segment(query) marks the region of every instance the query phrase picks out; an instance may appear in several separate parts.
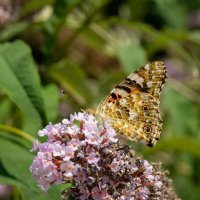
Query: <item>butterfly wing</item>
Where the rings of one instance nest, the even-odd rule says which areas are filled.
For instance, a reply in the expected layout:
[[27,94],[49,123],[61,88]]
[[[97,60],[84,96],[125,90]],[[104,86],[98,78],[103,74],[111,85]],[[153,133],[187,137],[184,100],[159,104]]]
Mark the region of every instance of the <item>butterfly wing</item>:
[[162,121],[159,110],[160,97],[160,93],[164,84],[166,80],[167,75],[166,68],[162,61],[155,61],[144,66],[128,76],[125,80],[115,87],[107,97],[101,102],[96,111],[96,116],[101,118],[104,120],[109,121],[113,128],[121,135],[131,140],[138,141],[143,141],[150,146],[154,146],[159,138],[162,127]]

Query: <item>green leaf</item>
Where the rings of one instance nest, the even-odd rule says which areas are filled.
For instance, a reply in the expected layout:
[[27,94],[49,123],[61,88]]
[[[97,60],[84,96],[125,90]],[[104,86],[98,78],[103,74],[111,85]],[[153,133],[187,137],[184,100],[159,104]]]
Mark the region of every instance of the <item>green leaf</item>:
[[58,114],[59,98],[59,94],[58,89],[55,85],[51,84],[52,85],[49,85],[45,87],[43,87],[42,92],[43,97],[48,121],[54,122],[57,118]]
[[189,33],[188,34],[188,40],[189,38],[192,42],[200,44],[200,31],[199,31],[195,30],[197,31],[193,31]]
[[[0,138],[1,147],[0,148],[0,155],[1,161],[3,166],[10,176],[21,182],[22,185],[26,186],[31,186],[32,184],[32,180],[31,175],[29,171],[29,167],[31,163],[32,157],[32,156],[28,151],[28,149],[24,149],[18,145],[2,138]],[[19,163],[21,164],[16,164]]]
[[168,151],[175,150],[186,153],[192,154],[192,155],[197,157],[200,158],[200,153],[199,148],[200,150],[200,144],[199,140],[193,138],[187,137],[173,137],[172,139],[159,141],[155,146],[156,147],[150,148],[146,148],[144,152],[144,155],[148,155],[161,150]]
[[4,170],[1,170],[1,172],[0,181],[5,184],[5,183],[17,186],[19,189],[24,200],[28,199],[29,200],[35,200],[33,199],[42,200],[50,200],[59,199],[60,197],[60,192],[57,186],[50,189],[48,193],[41,192],[36,183],[33,179],[29,170],[29,168],[31,164],[33,159],[33,155],[30,153],[28,149],[24,148],[17,144],[13,142],[0,138],[0,159],[2,166]]
[[30,118],[31,118],[37,128],[41,127],[41,125],[46,123],[46,119],[43,101],[41,96],[40,87],[40,82],[36,67],[32,58],[31,51],[29,47],[25,43],[21,41],[15,41],[17,42],[1,44],[0,47],[0,64],[1,68],[0,79],[0,85],[2,89],[6,92],[9,97],[21,110],[24,113]]
[[159,14],[160,15],[161,15],[168,25],[174,28],[180,29],[184,27],[186,23],[187,15],[186,8],[187,8],[185,3],[182,3],[180,4],[179,0],[154,0],[157,6],[157,10]]
[[1,100],[0,105],[0,123],[4,123],[7,118],[8,120],[10,113],[11,115],[12,104],[7,98],[5,98]]
[[190,100],[174,89],[170,87],[166,87],[165,90],[165,98],[162,99],[162,104],[166,110],[167,114],[167,116],[165,120],[169,125],[167,128],[169,132],[170,132],[176,135],[196,135],[199,125],[198,115],[198,111],[195,105]]
[[125,72],[129,74],[130,73],[131,73],[136,69],[141,66],[147,63],[147,59],[145,51],[142,46],[139,43],[135,42],[131,42],[133,43],[125,44],[120,44],[118,48],[117,49],[116,53],[119,60]]

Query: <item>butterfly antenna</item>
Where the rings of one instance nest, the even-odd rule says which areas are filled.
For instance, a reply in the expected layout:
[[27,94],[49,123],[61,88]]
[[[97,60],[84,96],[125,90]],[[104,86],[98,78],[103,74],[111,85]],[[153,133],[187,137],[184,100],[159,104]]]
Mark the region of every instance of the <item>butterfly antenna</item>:
[[[71,96],[71,95],[66,93],[63,89],[61,89],[61,93],[63,94],[74,102],[80,106],[81,105],[82,106],[80,102],[79,102]],[[84,112],[89,113],[93,115],[95,115],[96,110],[95,109],[87,108],[81,108],[81,111]]]
[[79,102],[69,94],[64,91],[64,89],[61,89],[61,92],[64,96],[65,94],[65,98],[66,97],[72,101],[80,106],[82,104]]

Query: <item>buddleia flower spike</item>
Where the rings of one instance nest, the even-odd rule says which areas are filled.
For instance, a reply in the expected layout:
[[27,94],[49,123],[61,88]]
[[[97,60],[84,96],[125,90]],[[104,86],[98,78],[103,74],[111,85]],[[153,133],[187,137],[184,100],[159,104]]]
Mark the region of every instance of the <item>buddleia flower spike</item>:
[[43,143],[35,142],[32,150],[38,153],[30,167],[33,177],[38,183],[41,189],[47,192],[52,185],[71,183],[73,185],[65,189],[62,194],[62,200],[123,200],[138,200],[155,199],[159,200],[168,199],[178,199],[172,186],[171,181],[167,178],[166,173],[161,171],[159,164],[151,164],[148,161],[136,156],[134,151],[130,150],[127,146],[120,145],[116,136],[115,130],[106,122],[99,122],[93,115],[86,113],[79,113],[70,116],[70,119],[64,119],[61,123],[48,125],[37,133],[42,137],[47,136],[47,141]]

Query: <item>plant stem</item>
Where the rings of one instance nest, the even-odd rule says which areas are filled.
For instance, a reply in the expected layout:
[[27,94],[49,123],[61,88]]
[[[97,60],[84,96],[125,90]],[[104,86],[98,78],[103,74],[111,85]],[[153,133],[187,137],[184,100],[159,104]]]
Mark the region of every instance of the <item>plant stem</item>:
[[36,139],[29,134],[24,131],[21,130],[15,127],[10,126],[8,125],[0,124],[0,130],[1,130],[12,133],[23,138],[32,143],[36,140]]

